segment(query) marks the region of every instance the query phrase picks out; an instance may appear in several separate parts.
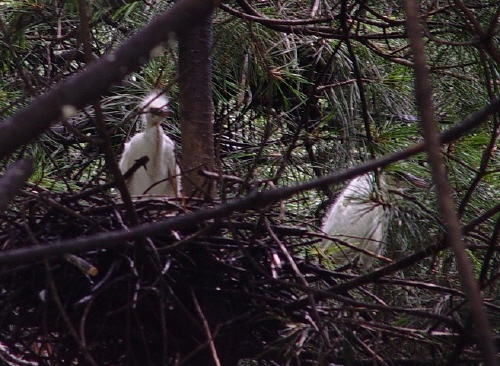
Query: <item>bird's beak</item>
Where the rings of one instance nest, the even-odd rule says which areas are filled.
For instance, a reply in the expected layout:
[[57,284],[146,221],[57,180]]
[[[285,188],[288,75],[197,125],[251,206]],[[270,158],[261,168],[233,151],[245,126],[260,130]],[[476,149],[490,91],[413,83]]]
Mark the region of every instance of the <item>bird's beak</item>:
[[172,110],[167,106],[160,108],[151,108],[149,111],[149,113],[153,114],[155,116],[164,117],[162,118],[170,117],[172,114]]

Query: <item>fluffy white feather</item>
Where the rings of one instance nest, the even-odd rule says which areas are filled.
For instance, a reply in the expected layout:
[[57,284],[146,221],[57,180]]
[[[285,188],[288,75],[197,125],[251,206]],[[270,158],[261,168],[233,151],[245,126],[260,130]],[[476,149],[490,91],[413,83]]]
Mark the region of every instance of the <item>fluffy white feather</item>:
[[174,196],[180,196],[181,189],[180,176],[180,171],[175,159],[175,144],[164,132],[161,127],[162,122],[170,113],[168,99],[157,91],[152,91],[141,103],[143,131],[135,135],[125,144],[123,153],[119,163],[120,170],[123,174],[132,167],[136,160],[144,156],[148,156],[149,160],[145,167],[139,168],[127,182],[127,186],[132,196],[147,194]]
[[[371,199],[378,190],[374,175],[370,173],[355,178],[346,186],[334,203],[328,210],[323,223],[322,230],[325,234],[375,254],[383,253],[389,219],[389,215],[381,204]],[[331,258],[344,262],[357,260],[358,267],[365,269],[371,267],[374,257],[364,254],[329,240],[324,240],[321,245],[321,249]],[[381,175],[379,184],[381,192],[386,191],[384,179]]]

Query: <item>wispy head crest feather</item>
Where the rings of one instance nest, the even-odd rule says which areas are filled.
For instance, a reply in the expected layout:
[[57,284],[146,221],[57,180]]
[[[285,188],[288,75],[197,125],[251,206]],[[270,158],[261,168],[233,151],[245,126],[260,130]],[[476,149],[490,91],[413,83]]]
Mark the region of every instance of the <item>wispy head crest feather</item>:
[[163,94],[161,90],[155,89],[154,89],[143,99],[140,105],[141,109],[145,112],[152,108],[162,108],[169,105],[169,101],[167,97]]
[[145,128],[159,125],[164,119],[169,116],[171,111],[169,107],[169,101],[167,97],[163,95],[161,90],[154,89],[144,98],[140,105],[141,111],[141,117],[143,128]]

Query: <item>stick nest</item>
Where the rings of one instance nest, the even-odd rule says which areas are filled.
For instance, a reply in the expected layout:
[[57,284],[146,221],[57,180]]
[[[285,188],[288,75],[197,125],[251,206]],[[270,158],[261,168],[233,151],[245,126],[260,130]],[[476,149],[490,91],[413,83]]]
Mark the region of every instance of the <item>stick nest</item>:
[[[271,207],[265,210],[232,215],[222,219],[203,221],[194,226],[168,232],[151,231],[148,237],[88,251],[2,267],[0,285],[0,358],[8,365],[55,365],[78,364],[113,365],[165,365],[198,364],[204,359],[206,364],[236,364],[238,359],[259,359],[266,364],[282,365],[351,364],[432,364],[446,358],[454,358],[457,363],[473,363],[479,359],[472,332],[466,332],[469,322],[463,293],[452,287],[404,278],[399,272],[380,277],[349,271],[337,271],[318,262],[314,247],[319,238],[313,231],[280,224],[279,207]],[[89,195],[57,194],[28,188],[1,216],[1,240],[4,250],[65,241],[124,229],[123,206],[103,192]],[[135,207],[143,222],[157,222],[190,212],[208,209],[208,204],[151,199],[135,202]],[[488,309],[497,319],[499,307],[487,302]]]

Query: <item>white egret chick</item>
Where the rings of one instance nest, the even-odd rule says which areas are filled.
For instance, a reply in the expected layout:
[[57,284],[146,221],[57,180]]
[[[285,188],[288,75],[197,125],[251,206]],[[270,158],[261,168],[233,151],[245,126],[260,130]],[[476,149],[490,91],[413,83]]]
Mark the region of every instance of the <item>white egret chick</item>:
[[367,269],[372,266],[374,257],[343,245],[342,241],[356,247],[378,255],[383,253],[389,220],[389,212],[384,207],[378,198],[388,193],[384,177],[380,174],[378,186],[374,173],[369,173],[355,178],[345,187],[327,213],[321,231],[340,242],[324,239],[321,245],[321,249],[328,257],[343,263],[349,262],[357,264],[362,269]]
[[148,194],[180,197],[181,186],[180,179],[180,171],[175,158],[175,144],[164,132],[161,126],[162,121],[170,115],[169,101],[160,91],[154,90],[144,98],[141,104],[142,115],[141,116],[143,132],[137,133],[125,144],[123,153],[118,166],[123,174],[132,167],[136,160],[146,155],[150,159],[145,166],[139,168],[126,182],[130,193],[133,196]]

